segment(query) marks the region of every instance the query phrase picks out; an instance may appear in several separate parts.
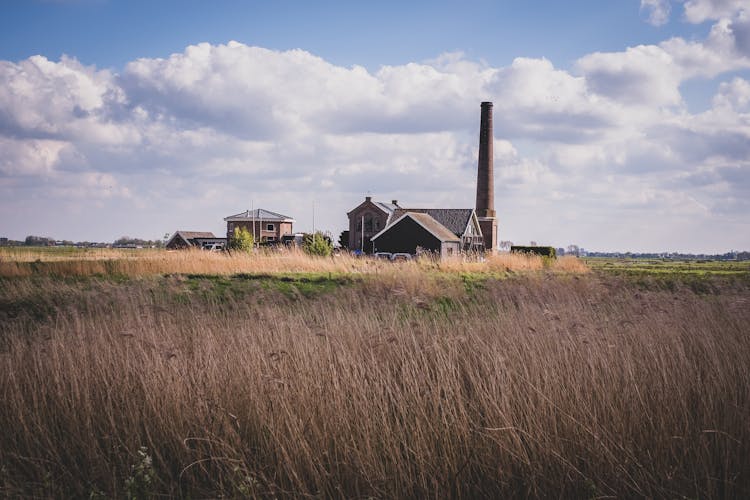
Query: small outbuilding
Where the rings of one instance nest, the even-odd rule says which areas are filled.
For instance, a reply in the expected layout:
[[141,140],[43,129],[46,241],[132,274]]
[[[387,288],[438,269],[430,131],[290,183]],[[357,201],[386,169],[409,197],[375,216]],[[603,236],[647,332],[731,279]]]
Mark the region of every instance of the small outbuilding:
[[165,245],[167,249],[203,248],[223,248],[226,243],[226,239],[222,238],[218,238],[211,232],[183,231],[176,231]]
[[461,238],[441,224],[428,214],[416,212],[405,212],[384,229],[372,237],[371,240],[377,252],[405,253],[416,254],[420,250],[433,252],[442,258],[460,253],[461,247]]

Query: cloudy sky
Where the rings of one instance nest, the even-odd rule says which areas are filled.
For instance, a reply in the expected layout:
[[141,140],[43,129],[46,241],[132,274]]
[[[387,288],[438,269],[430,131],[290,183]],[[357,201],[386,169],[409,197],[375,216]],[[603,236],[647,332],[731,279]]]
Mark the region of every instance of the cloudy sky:
[[494,101],[496,203],[502,240],[604,250],[721,252],[750,248],[750,4],[747,0],[503,0],[345,2],[200,0],[0,0],[0,235],[20,240],[29,234],[76,240],[111,241],[123,235],[154,239],[179,229],[224,232],[222,218],[258,206],[295,217],[297,230],[324,228],[337,235],[347,224],[346,213],[367,195],[413,207],[470,207],[474,204],[480,101]]

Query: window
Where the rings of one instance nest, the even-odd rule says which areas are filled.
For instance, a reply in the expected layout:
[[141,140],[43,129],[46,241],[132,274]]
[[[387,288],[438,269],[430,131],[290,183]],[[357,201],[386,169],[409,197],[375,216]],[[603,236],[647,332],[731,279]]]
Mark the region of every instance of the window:
[[274,224],[267,224],[266,229],[268,231],[274,231]]

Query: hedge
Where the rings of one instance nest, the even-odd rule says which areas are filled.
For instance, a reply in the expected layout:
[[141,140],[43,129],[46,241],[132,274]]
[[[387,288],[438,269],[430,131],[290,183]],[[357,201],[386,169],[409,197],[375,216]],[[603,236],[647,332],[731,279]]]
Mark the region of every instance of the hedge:
[[515,245],[511,247],[511,253],[528,253],[552,258],[556,258],[556,248],[549,246],[515,246]]

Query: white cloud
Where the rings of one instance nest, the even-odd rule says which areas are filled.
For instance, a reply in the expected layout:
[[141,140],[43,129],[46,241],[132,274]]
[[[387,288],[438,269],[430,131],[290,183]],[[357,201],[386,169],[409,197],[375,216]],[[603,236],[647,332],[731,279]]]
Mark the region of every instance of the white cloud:
[[71,146],[67,143],[62,141],[33,139],[21,140],[0,136],[0,176],[48,176],[52,174],[66,152],[71,153]]
[[750,111],[750,82],[739,77],[736,77],[729,82],[722,82],[719,87],[719,91],[712,101],[715,108],[727,108],[739,111]]
[[5,61],[0,62],[0,131],[5,135],[23,137],[82,141],[106,145],[137,142],[139,137],[128,123],[119,123],[116,115],[124,98],[122,91],[113,81],[112,75],[107,71],[98,71],[92,67],[84,67],[76,60],[63,56],[60,62],[53,62],[41,56],[33,56],[17,64]]
[[[680,85],[689,78],[710,77],[749,66],[736,50],[736,31],[727,19],[716,24],[706,41],[672,39],[657,45],[642,45],[619,52],[590,54],[579,59],[576,73],[558,69],[547,59],[518,58],[506,67],[492,67],[453,52],[432,60],[370,70],[360,67],[341,68],[303,50],[277,51],[231,42],[225,45],[199,44],[163,59],[140,59],[127,65],[122,75],[87,67],[68,57],[56,62],[38,56],[16,63],[0,62],[0,213],[8,213],[10,205],[32,211],[55,211],[59,228],[74,227],[74,219],[108,231],[107,217],[120,220],[113,238],[128,233],[154,237],[175,229],[206,229],[221,233],[221,218],[255,205],[296,216],[299,229],[310,229],[312,201],[319,203],[317,225],[338,231],[345,225],[345,213],[369,191],[382,200],[396,198],[408,205],[473,206],[480,101],[494,101],[497,210],[502,214],[501,226],[510,238],[564,243],[578,223],[588,246],[610,247],[621,240],[609,235],[611,219],[624,221],[617,231],[634,231],[655,213],[674,226],[689,215],[708,229],[747,209],[750,130],[750,84],[740,77],[719,85],[710,111],[691,115],[683,105]],[[656,229],[644,245],[658,246],[664,243]],[[31,231],[28,227],[7,226],[6,230]]]
[[577,67],[583,74],[592,90],[613,100],[636,106],[675,106],[681,104],[682,100],[679,90],[681,75],[672,55],[661,47],[651,45],[628,48],[625,52],[609,53],[593,53],[578,60]]
[[685,17],[690,23],[701,23],[708,20],[715,20],[731,17],[738,12],[744,9],[748,9],[747,0],[687,0],[684,5]]
[[648,11],[648,19],[649,23],[655,26],[660,26],[666,24],[669,20],[671,9],[670,0],[641,0],[641,11]]

